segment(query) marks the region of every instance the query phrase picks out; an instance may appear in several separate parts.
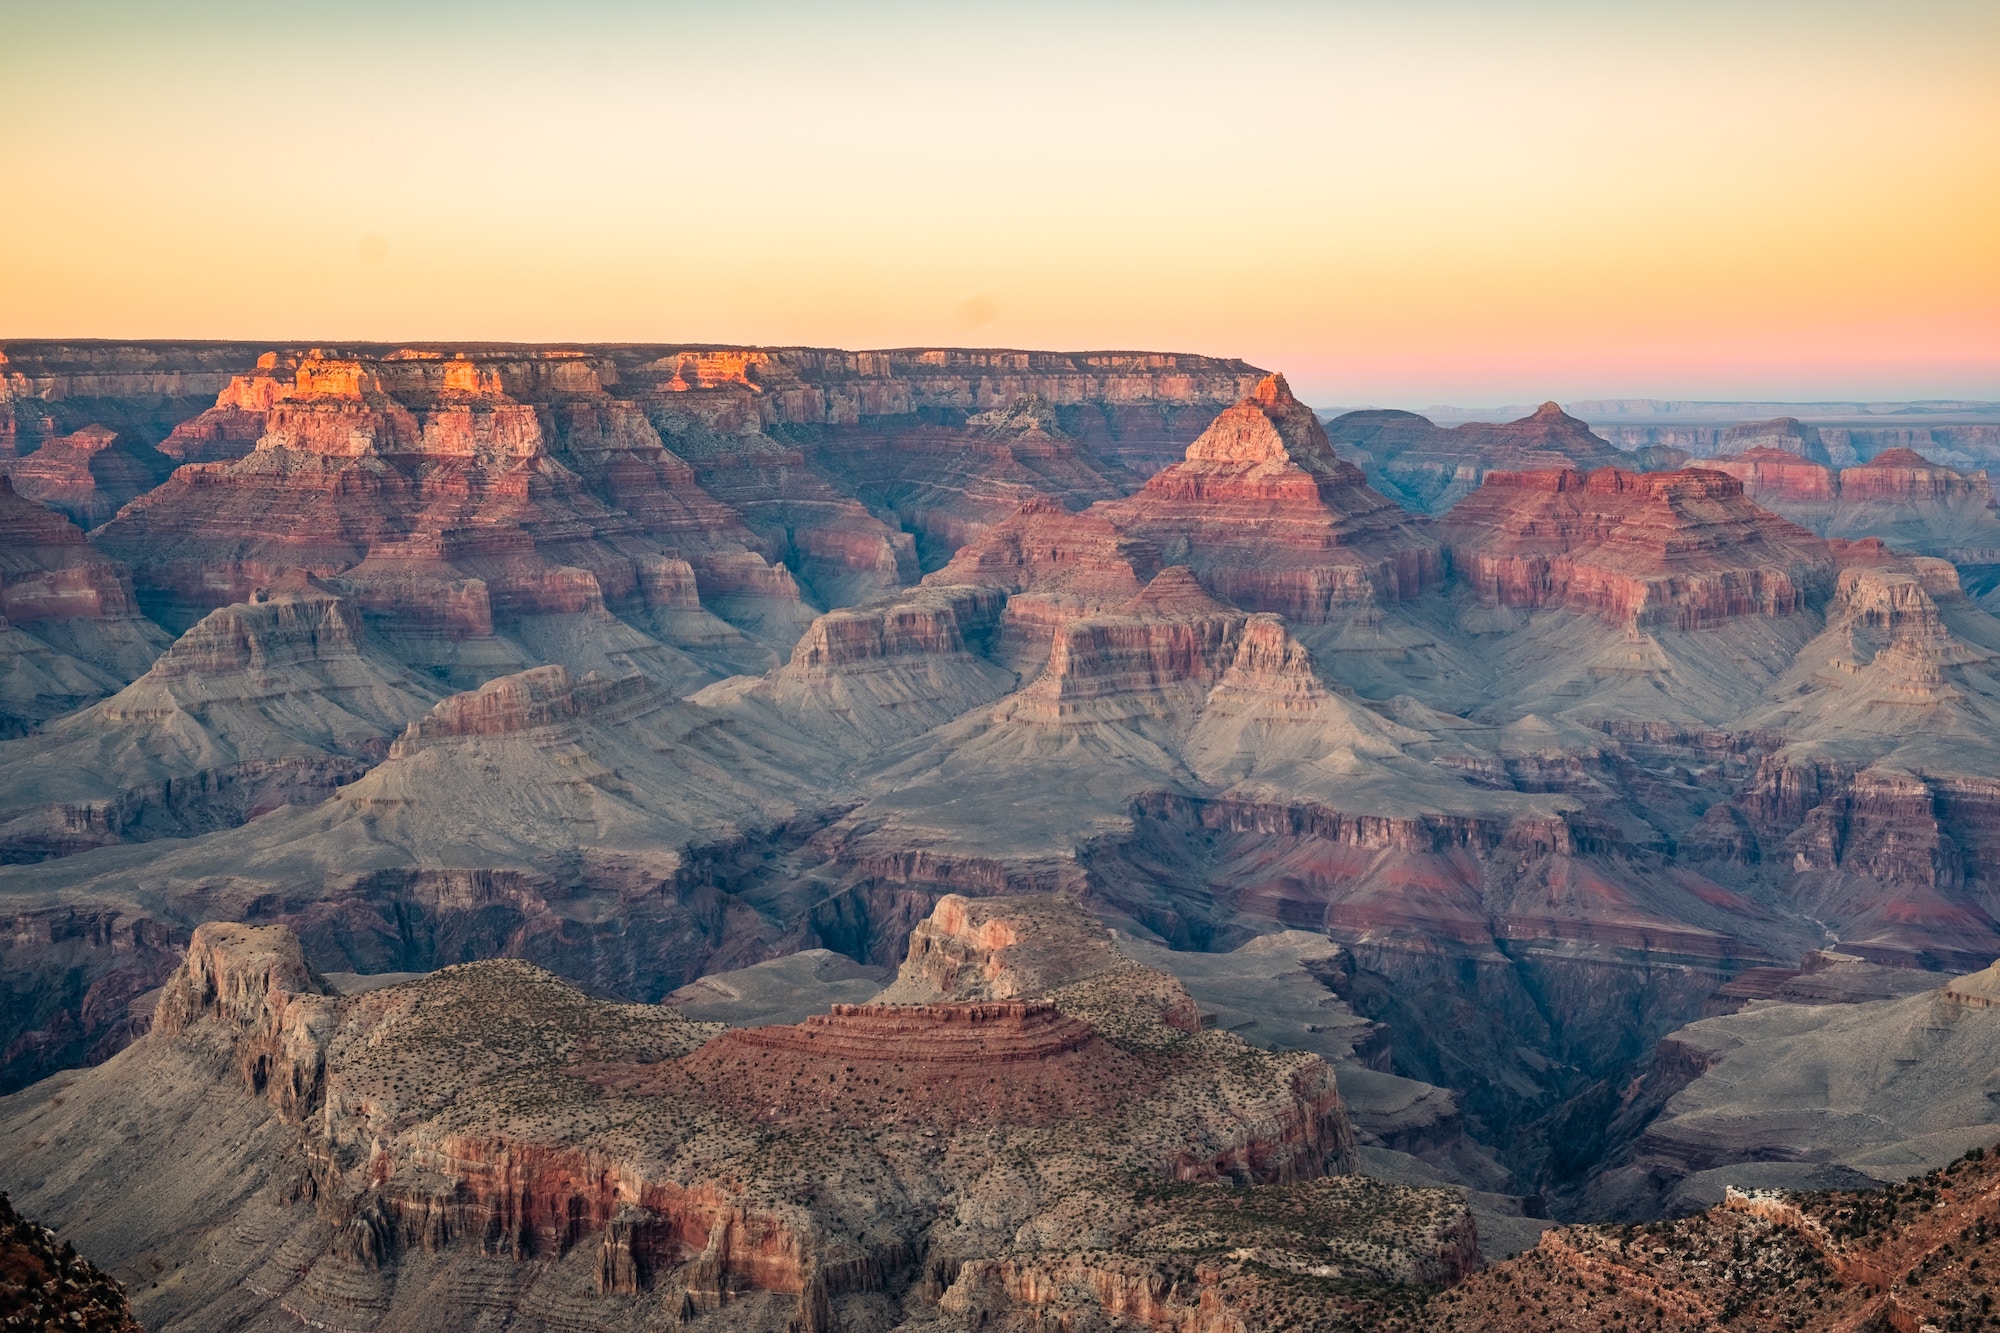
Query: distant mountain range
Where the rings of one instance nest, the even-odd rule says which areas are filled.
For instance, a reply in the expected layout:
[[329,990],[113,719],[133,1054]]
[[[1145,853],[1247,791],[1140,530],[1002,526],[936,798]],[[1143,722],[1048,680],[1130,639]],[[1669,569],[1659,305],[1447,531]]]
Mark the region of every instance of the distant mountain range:
[[[1624,423],[1729,423],[1787,417],[1808,421],[1840,422],[1894,417],[1912,417],[1956,421],[2000,421],[2000,402],[1951,399],[1871,402],[1863,401],[1817,401],[1813,402],[1672,400],[1636,398],[1574,401],[1563,405],[1569,413],[1593,424],[1609,421]],[[1531,403],[1490,407],[1435,405],[1420,409],[1422,415],[1445,425],[1471,421],[1512,421],[1536,410]],[[1323,415],[1335,416],[1355,408],[1323,408]]]

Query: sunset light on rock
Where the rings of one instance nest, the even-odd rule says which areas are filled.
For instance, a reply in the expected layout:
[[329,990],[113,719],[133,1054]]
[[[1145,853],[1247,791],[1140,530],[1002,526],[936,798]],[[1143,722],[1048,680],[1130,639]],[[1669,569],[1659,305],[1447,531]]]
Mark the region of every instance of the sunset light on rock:
[[366,1333],[1979,1333],[2000,1317],[2000,6],[1968,0],[1327,0],[854,3],[0,0],[0,92],[11,194],[0,242],[0,1327]]

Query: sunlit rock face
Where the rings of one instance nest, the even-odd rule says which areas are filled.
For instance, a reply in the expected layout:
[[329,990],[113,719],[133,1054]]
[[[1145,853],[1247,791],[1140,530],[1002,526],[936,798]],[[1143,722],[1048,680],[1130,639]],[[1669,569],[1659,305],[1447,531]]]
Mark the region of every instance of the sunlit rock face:
[[1688,629],[1741,616],[1792,615],[1826,599],[1835,565],[1829,549],[1809,533],[1754,506],[1734,477],[1698,470],[1648,475],[1606,470],[1489,474],[1481,490],[1452,510],[1447,526],[1454,567],[1482,598],[1507,607],[1561,606],[1633,625],[1669,624]]
[[[519,960],[476,963],[387,986],[315,972],[288,928],[205,923],[161,991],[151,1032],[57,1100],[33,1092],[0,1106],[12,1133],[30,1130],[54,1169],[22,1197],[122,1266],[174,1252],[190,1232],[236,1238],[196,1282],[142,1289],[140,1317],[169,1322],[232,1302],[248,1318],[263,1310],[426,1319],[445,1328],[559,1298],[579,1328],[623,1328],[644,1309],[693,1320],[722,1310],[758,1326],[891,1328],[903,1313],[1013,1328],[1051,1315],[1105,1318],[1140,1300],[1170,1326],[1250,1328],[1287,1285],[1268,1271],[1342,1272],[1366,1309],[1394,1283],[1454,1281],[1476,1265],[1475,1228],[1456,1195],[1354,1177],[1355,1142],[1333,1074],[1316,1054],[1261,1051],[1202,1025],[1181,984],[1122,956],[1105,930],[1065,900],[1031,898],[1000,905],[946,899],[896,985],[916,993],[934,985],[938,952],[960,946],[982,979],[920,1001],[838,1005],[799,1024],[724,1031],[666,1008],[595,1001]],[[1242,1204],[1258,1209],[1260,1267],[1228,1266],[1186,1285],[1173,1276],[1180,1234],[1214,1234]],[[93,1144],[110,1121],[160,1126],[122,1160],[119,1181],[180,1200],[172,1215],[121,1208],[107,1229]],[[477,1309],[438,1308],[431,1290],[439,1276],[492,1293]]]
[[1359,470],[1336,456],[1318,419],[1292,395],[1281,375],[1262,380],[1251,396],[1222,413],[1177,463],[1155,475],[1134,497],[1106,503],[1098,510],[1116,529],[1150,543],[1166,562],[1185,564],[1209,591],[1246,610],[1275,612],[1308,624],[1333,618],[1356,606],[1407,600],[1440,581],[1442,570],[1438,543],[1399,507],[1370,488]]
[[[1694,1024],[1796,1003],[1882,1004],[2000,957],[2000,624],[1989,613],[1984,477],[1893,453],[1841,471],[1813,461],[1805,432],[1768,431],[1711,467],[1616,451],[1560,409],[1454,431],[1382,411],[1319,423],[1280,378],[1222,359],[1125,354],[648,347],[312,347],[28,354],[6,344],[15,467],[105,490],[94,460],[145,447],[180,465],[87,534],[46,505],[0,490],[0,877],[11,915],[0,949],[0,1074],[60,1163],[122,1150],[143,1107],[65,1121],[47,1076],[169,1088],[162,1116],[229,1127],[184,1214],[283,1239],[214,1287],[348,1327],[410,1309],[431,1272],[536,1310],[650,1310],[757,1325],[1088,1324],[1109,1309],[1184,1328],[1295,1323],[1261,1273],[1326,1268],[1432,1282],[1529,1243],[1546,1221],[1626,1202],[1696,1120],[1665,1109]],[[297,941],[268,1016],[207,1000],[227,921]],[[1343,1241],[1376,1198],[1345,1169],[1466,1190],[1470,1215],[1416,1208],[1370,1258]],[[784,1144],[855,1167],[834,1179],[758,1156]],[[649,1008],[670,993],[741,1030],[725,1035]],[[1194,1274],[1170,1267],[1188,1248],[1255,1252]],[[1103,1193],[1111,1168],[1159,1172],[1153,1192]],[[64,1210],[74,1175],[27,1172]],[[111,1218],[113,1200],[77,1193],[72,1217]],[[1331,1236],[1308,1264],[1294,1217]],[[1216,1028],[1287,1050],[1231,1048]]]

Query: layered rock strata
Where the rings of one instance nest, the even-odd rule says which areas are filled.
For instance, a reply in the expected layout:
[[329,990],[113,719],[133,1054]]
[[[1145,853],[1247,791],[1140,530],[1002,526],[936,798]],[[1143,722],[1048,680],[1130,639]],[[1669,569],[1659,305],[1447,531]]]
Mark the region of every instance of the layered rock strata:
[[47,726],[41,734],[0,754],[0,862],[34,861],[124,839],[186,836],[243,822],[283,805],[315,804],[386,756],[391,739],[435,702],[437,688],[366,645],[360,615],[350,603],[308,583],[212,613],[165,652],[142,677],[110,698]]
[[126,503],[159,485],[175,465],[167,456],[104,426],[93,424],[77,432],[46,441],[31,455],[3,465],[17,493],[56,510],[87,530],[107,521]]
[[141,614],[126,567],[93,551],[81,531],[58,514],[15,493],[8,479],[0,476],[0,665],[0,736],[15,735],[110,693],[145,670],[168,642],[168,637]]
[[[1348,1178],[1339,1095],[1318,1058],[1257,1053],[1231,1037],[1178,1030],[1157,1017],[1185,995],[1172,980],[1132,965],[1019,1002],[841,1009],[799,1028],[714,1032],[663,1009],[592,1001],[522,963],[484,963],[346,997],[331,995],[287,931],[212,924],[198,930],[149,1037],[52,1098],[41,1089],[0,1104],[15,1151],[0,1166],[9,1186],[101,1248],[113,1271],[141,1272],[188,1241],[216,1261],[140,1291],[137,1314],[151,1321],[272,1318],[470,1326],[480,1312],[435,1300],[437,1283],[482,1283],[512,1312],[559,1309],[574,1328],[623,1327],[648,1310],[685,1321],[716,1311],[750,1325],[887,1330],[914,1318],[1017,1327],[1045,1318],[1116,1318],[1144,1307],[1162,1327],[1249,1329],[1269,1307],[1297,1306],[1300,1279],[1340,1278],[1308,1299],[1325,1313],[1361,1317],[1408,1300],[1395,1287],[1455,1280],[1476,1265],[1474,1229],[1451,1195]],[[122,1156],[115,1196],[91,1145],[105,1116],[149,1127],[142,1150]],[[173,1226],[130,1200],[174,1200]],[[940,1099],[970,1114],[941,1120],[929,1111]]]
[[1326,621],[1358,606],[1411,599],[1442,578],[1438,544],[1393,503],[1372,490],[1358,469],[1337,458],[1316,416],[1293,396],[1281,375],[1261,380],[1252,396],[1223,412],[1178,463],[1157,474],[1135,496],[1094,508],[1121,531],[1151,543],[1169,563],[1185,563],[1210,592],[1247,610],[1279,613],[1304,624]]
[[1865,463],[1838,469],[1771,448],[1760,447],[1696,464],[1738,477],[1752,501],[1825,537],[1852,540],[1876,538],[1904,551],[1952,560],[1982,593],[1991,587],[2000,561],[2000,517],[1994,513],[1994,498],[1984,472],[1962,473],[1935,463],[1906,448],[1887,449]]
[[1829,549],[1809,533],[1750,504],[1736,479],[1700,470],[1644,475],[1609,468],[1587,473],[1571,470],[1488,474],[1480,490],[1453,510],[1446,529],[1454,569],[1481,599],[1501,606],[1531,608],[1557,606],[1632,625],[1700,628],[1743,616],[1784,617],[1818,605],[1831,591],[1835,562]]
[[1327,423],[1328,434],[1340,448],[1351,450],[1373,484],[1399,503],[1422,513],[1442,514],[1477,489],[1489,472],[1576,468],[1587,471],[1610,466],[1642,471],[1672,468],[1685,462],[1685,455],[1670,449],[1650,448],[1631,453],[1617,448],[1553,402],[1544,403],[1530,416],[1508,423],[1468,423],[1447,429],[1411,412],[1370,410],[1345,414]]

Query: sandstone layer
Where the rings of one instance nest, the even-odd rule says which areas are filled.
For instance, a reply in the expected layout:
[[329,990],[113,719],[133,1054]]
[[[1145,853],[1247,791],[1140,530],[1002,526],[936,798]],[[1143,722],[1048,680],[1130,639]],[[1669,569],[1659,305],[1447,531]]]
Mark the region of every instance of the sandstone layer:
[[[1452,1195],[1345,1177],[1352,1146],[1331,1074],[1317,1057],[1256,1052],[1233,1037],[1173,1026],[1187,996],[1170,978],[1127,963],[1016,1001],[841,1007],[801,1025],[716,1032],[667,1009],[593,1001],[520,962],[479,963],[343,998],[310,968],[289,930],[211,923],[198,930],[145,1039],[52,1096],[46,1087],[0,1102],[12,1148],[0,1168],[17,1195],[67,1224],[117,1272],[155,1273],[193,1250],[206,1261],[138,1290],[138,1316],[159,1328],[296,1319],[354,1327],[473,1327],[496,1311],[583,1328],[624,1328],[649,1319],[808,1329],[1028,1327],[1041,1320],[1131,1320],[1153,1327],[1248,1331],[1280,1309],[1359,1319],[1409,1303],[1398,1290],[1455,1281],[1476,1264],[1472,1224]],[[149,1127],[140,1152],[121,1151],[116,1184],[104,1173],[98,1127],[109,1117]],[[1030,952],[1037,929],[1086,935],[1082,914],[1048,902],[1009,922]],[[479,1302],[440,1301],[448,1290],[483,1290]]]
[[1885,450],[1866,462],[1841,469],[1762,446],[1696,464],[1738,477],[1752,501],[1825,537],[1853,540],[1876,538],[1899,550],[1951,560],[1980,594],[1990,590],[2000,571],[2000,518],[1984,471],[1961,473],[1903,447]]
[[[1188,987],[1198,1011],[1267,1045],[1314,1052],[1348,1079],[1362,1165],[1463,1190],[1516,1249],[1549,1211],[1575,1218],[1658,1106],[1627,1101],[1672,1033],[1709,1013],[1864,983],[1806,965],[1829,950],[1855,957],[1888,999],[1883,973],[1960,974],[2000,956],[1997,623],[1974,568],[1787,525],[1721,472],[1599,468],[1591,434],[1551,412],[1505,428],[1441,519],[1410,513],[1367,484],[1366,452],[1427,428],[1386,417],[1368,443],[1328,438],[1280,381],[1234,363],[1146,355],[638,347],[374,347],[51,357],[22,392],[41,442],[101,423],[188,464],[96,532],[98,546],[16,495],[29,607],[61,609],[0,628],[28,698],[0,766],[20,781],[24,864],[0,868],[7,922],[0,1074],[10,1088],[108,1058],[146,1030],[156,991],[204,921],[288,925],[322,973],[400,974],[519,957],[592,991],[646,1003],[713,979],[709,1013],[803,1021],[792,987],[846,1005],[943,902],[1064,891]],[[1140,1304],[1171,1291],[1066,1260],[979,1268],[981,1292],[1113,1292]],[[153,643],[116,674],[82,660],[83,634],[118,624]],[[1890,458],[1869,503],[1904,513],[1933,503],[1913,464]],[[165,645],[133,600],[184,632],[170,671],[118,696]],[[1015,1111],[1094,1094],[1069,1072],[1077,1046]],[[124,365],[136,376],[123,407],[82,391]],[[146,407],[172,365],[217,378]],[[1003,1013],[1030,1049],[1048,1016]],[[141,571],[127,598],[101,548]],[[926,1003],[1030,1002],[1035,996],[932,996]]]
[[1328,434],[1340,448],[1351,450],[1373,484],[1401,504],[1425,514],[1442,514],[1477,489],[1488,473],[1614,467],[1643,471],[1677,467],[1686,457],[1671,449],[1646,448],[1632,453],[1616,448],[1554,402],[1544,403],[1530,416],[1508,423],[1469,423],[1446,429],[1412,412],[1370,410],[1345,414],[1327,423]]

